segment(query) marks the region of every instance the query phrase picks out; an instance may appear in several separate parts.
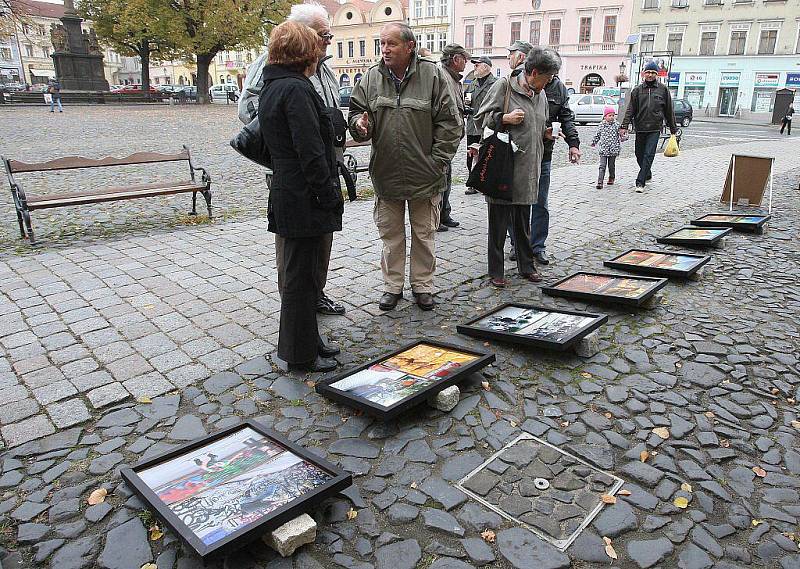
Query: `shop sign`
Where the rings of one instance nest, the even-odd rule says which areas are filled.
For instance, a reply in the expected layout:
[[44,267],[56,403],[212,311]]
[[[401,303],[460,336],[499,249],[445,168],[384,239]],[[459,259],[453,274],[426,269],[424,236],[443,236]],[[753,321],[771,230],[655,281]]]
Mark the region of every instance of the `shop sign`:
[[800,73],[787,73],[786,82],[786,87],[800,87]]
[[678,84],[680,81],[680,72],[669,72],[669,76],[668,80],[670,84]]
[[756,73],[755,76],[754,87],[778,87],[780,77],[779,73]]
[[590,71],[607,70],[607,65],[603,64],[592,64],[594,65],[581,64],[580,69],[584,71]]
[[722,72],[720,76],[720,87],[734,87],[739,85],[740,73],[738,72]]
[[685,76],[685,86],[705,86],[706,80],[707,72],[687,72]]

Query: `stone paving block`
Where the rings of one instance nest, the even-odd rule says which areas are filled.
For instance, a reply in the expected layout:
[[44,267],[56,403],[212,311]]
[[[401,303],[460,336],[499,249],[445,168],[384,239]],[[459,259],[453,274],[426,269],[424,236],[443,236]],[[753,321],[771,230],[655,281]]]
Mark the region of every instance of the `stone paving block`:
[[198,361],[207,367],[213,372],[225,370],[234,367],[245,360],[233,351],[226,348],[222,348],[210,353],[204,355],[197,358]]
[[125,399],[131,395],[128,392],[121,383],[110,383],[87,392],[87,396],[94,408],[98,409]]
[[128,356],[135,352],[129,343],[125,341],[119,341],[106,345],[97,347],[93,351],[93,355],[101,362],[107,364]]
[[19,401],[28,397],[28,391],[23,385],[18,385],[0,389],[0,402],[7,404]]
[[39,388],[33,390],[34,396],[39,403],[43,405],[46,405],[66,398],[77,393],[75,388],[69,381],[63,380],[55,383],[49,386]]
[[23,375],[21,376],[24,384],[33,389],[46,386],[65,379],[65,377],[61,370],[53,366],[49,366]]
[[179,388],[187,387],[187,386],[198,382],[208,377],[211,372],[204,366],[200,364],[192,364],[179,367],[171,371],[166,374],[167,379],[174,385]]
[[91,418],[90,414],[84,402],[79,399],[73,399],[51,404],[46,407],[47,412],[55,425],[59,428],[66,428],[86,421]]
[[4,405],[0,405],[0,424],[9,424],[14,423],[31,416],[39,412],[40,406],[36,401],[30,398],[27,398],[20,401]]
[[83,375],[79,376],[71,380],[71,383],[82,393],[100,386],[105,385],[114,381],[113,377],[107,371],[99,370]]
[[180,350],[175,350],[170,352],[151,358],[150,363],[156,370],[162,373],[165,373],[176,368],[189,364],[192,360],[189,356]]
[[158,372],[152,372],[123,382],[125,389],[135,398],[149,397],[151,398],[166,393],[175,387]]
[[283,557],[290,557],[300,546],[315,542],[317,530],[317,525],[313,518],[307,514],[302,515],[282,525],[263,537],[264,543],[275,550]]
[[137,353],[134,353],[110,363],[106,364],[106,368],[113,376],[118,381],[124,381],[147,373],[153,371],[153,367],[144,357]]
[[13,368],[16,373],[21,375],[39,370],[50,365],[50,362],[46,355],[41,355],[26,359],[14,361]]
[[3,439],[10,448],[45,436],[54,433],[55,429],[49,420],[45,415],[37,415],[13,424],[5,426],[0,429]]

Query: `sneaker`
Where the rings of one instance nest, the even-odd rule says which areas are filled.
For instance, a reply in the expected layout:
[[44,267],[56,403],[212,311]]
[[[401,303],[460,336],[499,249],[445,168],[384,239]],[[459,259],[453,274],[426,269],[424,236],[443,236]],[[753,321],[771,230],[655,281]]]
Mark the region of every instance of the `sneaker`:
[[635,192],[638,193],[643,193],[646,186],[637,184],[635,187]]
[[614,185],[615,181],[615,178],[609,178],[607,184],[608,185]]
[[336,315],[341,315],[345,314],[346,310],[344,306],[334,301],[322,293],[317,301],[316,310],[319,314]]
[[601,183],[597,183],[595,187],[597,188],[595,189],[602,189],[603,187],[602,181]]

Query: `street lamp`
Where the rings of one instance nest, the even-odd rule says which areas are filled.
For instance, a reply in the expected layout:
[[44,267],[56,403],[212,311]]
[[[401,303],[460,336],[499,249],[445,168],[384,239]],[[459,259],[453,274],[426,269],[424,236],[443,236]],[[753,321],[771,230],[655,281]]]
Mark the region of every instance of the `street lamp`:
[[620,87],[623,82],[627,80],[625,73],[626,69],[626,65],[625,60],[622,60],[619,67],[619,73],[617,77],[617,86]]

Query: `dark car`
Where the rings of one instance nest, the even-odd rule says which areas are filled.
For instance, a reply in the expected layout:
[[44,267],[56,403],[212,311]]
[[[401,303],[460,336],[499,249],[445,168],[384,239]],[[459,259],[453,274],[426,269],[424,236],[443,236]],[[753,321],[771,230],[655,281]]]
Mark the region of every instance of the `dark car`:
[[685,99],[673,99],[673,106],[676,123],[684,127],[688,127],[693,119],[693,109],[688,100],[684,98]]
[[352,86],[344,86],[339,89],[340,102],[339,105],[341,107],[349,107],[350,98],[353,88]]

